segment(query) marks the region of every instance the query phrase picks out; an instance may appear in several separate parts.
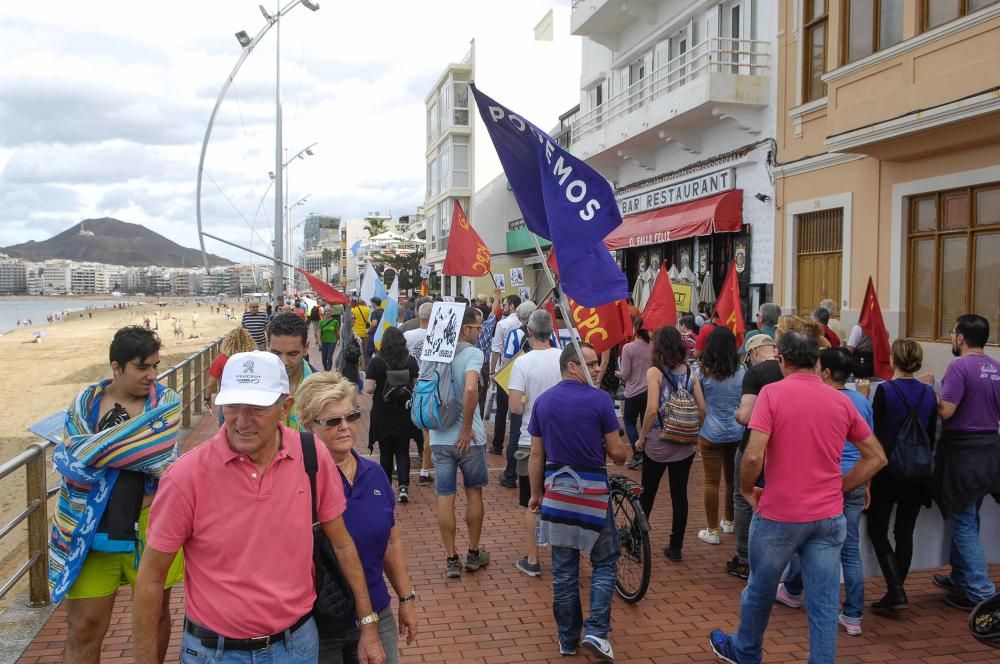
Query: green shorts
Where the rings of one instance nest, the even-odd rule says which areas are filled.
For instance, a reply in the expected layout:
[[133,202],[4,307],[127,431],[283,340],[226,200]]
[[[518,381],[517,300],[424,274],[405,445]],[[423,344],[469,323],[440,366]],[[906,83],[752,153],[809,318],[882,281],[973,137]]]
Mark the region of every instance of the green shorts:
[[[120,586],[127,584],[134,587],[137,574],[135,552],[113,553],[89,551],[79,574],[66,595],[67,599],[92,599],[114,595]],[[183,554],[179,551],[169,569],[164,587],[169,589],[183,579]],[[149,507],[142,509],[139,522],[140,537],[144,542],[149,516]]]

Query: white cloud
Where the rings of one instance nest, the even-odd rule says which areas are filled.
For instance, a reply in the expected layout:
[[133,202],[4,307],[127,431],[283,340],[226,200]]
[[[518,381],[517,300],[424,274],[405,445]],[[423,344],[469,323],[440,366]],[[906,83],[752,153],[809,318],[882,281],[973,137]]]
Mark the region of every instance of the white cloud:
[[[264,25],[255,2],[223,0],[158,3],[110,0],[101,3],[49,0],[44,14],[28,3],[5,6],[0,43],[0,245],[43,239],[86,217],[109,216],[143,224],[188,246],[198,246],[194,200],[198,158],[207,121],[220,87],[241,53],[233,33],[243,28],[252,36]],[[549,5],[568,5],[570,0],[509,0],[501,4],[477,0],[386,0],[367,3],[324,2],[316,14],[297,6],[281,24],[284,145],[293,152],[316,141],[315,156],[287,167],[290,201],[311,193],[310,202],[292,212],[295,221],[311,212],[357,217],[370,210],[410,213],[423,201],[425,161],[424,96],[445,66],[465,55],[472,37],[530,29]],[[271,241],[274,213],[268,171],[274,171],[274,95],[275,33],[273,29],[248,57],[220,109],[207,154],[202,197],[203,218],[210,230],[245,243],[255,229],[253,248],[262,249]],[[238,260],[246,255],[209,240],[210,250]]]

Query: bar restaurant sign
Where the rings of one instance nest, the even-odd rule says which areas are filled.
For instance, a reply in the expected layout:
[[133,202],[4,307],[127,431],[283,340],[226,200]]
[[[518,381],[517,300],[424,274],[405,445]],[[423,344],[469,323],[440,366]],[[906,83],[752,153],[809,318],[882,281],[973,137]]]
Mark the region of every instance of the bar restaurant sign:
[[730,168],[681,182],[663,185],[620,199],[619,206],[623,216],[663,207],[675,205],[714,195],[735,188],[735,170]]

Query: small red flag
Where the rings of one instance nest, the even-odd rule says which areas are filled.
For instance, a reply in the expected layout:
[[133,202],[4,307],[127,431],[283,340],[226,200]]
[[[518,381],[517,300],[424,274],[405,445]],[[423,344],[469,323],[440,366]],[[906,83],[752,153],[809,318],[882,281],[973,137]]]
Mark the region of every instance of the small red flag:
[[740,296],[735,259],[731,264],[715,306],[717,314],[724,325],[732,330],[737,340],[737,347],[742,346],[746,329],[742,311],[742,301]]
[[652,289],[648,300],[642,313],[643,327],[648,330],[653,331],[667,325],[676,325],[677,319],[676,302],[665,261],[664,261]]
[[553,273],[558,274],[559,270],[554,247],[550,251],[546,261]]
[[598,355],[624,341],[634,333],[625,301],[620,300],[593,308],[584,307],[567,296],[570,311],[574,324],[584,342],[591,344]]
[[350,304],[350,299],[334,287],[308,272],[300,268],[295,268],[305,276],[313,291],[319,296],[331,304]]
[[449,276],[465,276],[480,277],[490,275],[491,255],[486,245],[469,223],[467,217],[458,201],[455,199],[446,256],[443,267],[442,274]]
[[890,348],[887,330],[885,326],[876,292],[870,276],[859,321],[859,325],[870,338],[872,345],[874,374],[884,380],[892,380],[893,372],[889,361],[890,353]]
[[422,279],[420,288],[420,292],[421,296],[428,296],[429,292],[429,288],[428,283],[426,279]]

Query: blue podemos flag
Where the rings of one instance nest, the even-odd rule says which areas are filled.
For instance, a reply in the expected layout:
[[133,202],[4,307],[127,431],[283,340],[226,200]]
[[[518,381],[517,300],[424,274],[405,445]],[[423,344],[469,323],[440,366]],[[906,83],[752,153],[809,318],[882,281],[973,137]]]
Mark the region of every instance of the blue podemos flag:
[[566,266],[559,275],[564,291],[582,306],[595,307],[628,297],[627,279],[602,242],[607,235],[623,222],[610,183],[594,169],[568,152],[544,132],[487,96],[470,83],[479,111],[494,144],[513,193],[524,216],[526,226],[537,235],[551,241],[562,265]]

